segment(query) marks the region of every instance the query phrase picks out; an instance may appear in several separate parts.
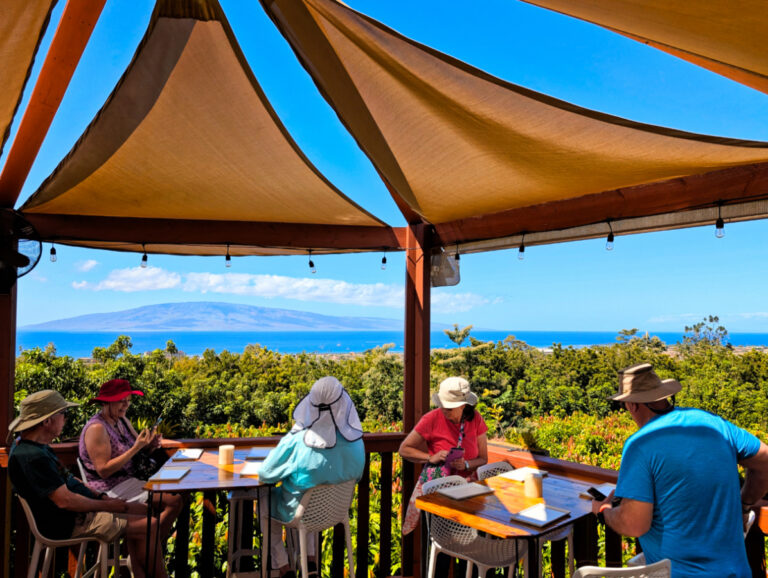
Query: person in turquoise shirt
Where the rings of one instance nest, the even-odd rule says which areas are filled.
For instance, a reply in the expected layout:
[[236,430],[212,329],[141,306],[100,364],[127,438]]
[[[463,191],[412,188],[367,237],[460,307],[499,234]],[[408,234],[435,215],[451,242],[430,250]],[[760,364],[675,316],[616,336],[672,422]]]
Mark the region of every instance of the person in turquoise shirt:
[[[325,484],[336,484],[351,480],[359,480],[363,473],[365,458],[362,427],[355,407],[349,395],[338,380],[333,377],[324,377],[313,385],[308,395],[301,400],[293,412],[294,425],[290,432],[283,437],[276,448],[270,452],[259,471],[260,481],[271,484],[281,482],[271,492],[271,567],[279,571],[281,578],[295,578],[294,571],[290,568],[286,549],[281,539],[274,539],[282,535],[282,523],[291,521],[305,492],[315,486]],[[308,541],[308,558],[314,558],[316,547],[313,535]],[[310,564],[310,575],[317,570],[317,562],[315,558]],[[268,518],[263,511],[260,519],[264,521]]]

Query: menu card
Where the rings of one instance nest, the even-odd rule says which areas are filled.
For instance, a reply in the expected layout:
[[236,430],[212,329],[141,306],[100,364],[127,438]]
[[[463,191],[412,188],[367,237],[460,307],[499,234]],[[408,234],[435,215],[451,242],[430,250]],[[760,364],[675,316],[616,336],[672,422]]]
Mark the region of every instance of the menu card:
[[149,478],[149,482],[172,482],[181,480],[190,470],[188,467],[180,467],[168,466],[160,469],[159,471]]

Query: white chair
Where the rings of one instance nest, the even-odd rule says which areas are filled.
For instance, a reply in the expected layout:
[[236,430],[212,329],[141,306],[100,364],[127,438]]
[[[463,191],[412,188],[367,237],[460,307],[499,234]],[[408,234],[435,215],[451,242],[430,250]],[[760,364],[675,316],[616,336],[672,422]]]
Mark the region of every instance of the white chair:
[[[570,575],[573,575],[575,566],[574,556],[573,527],[570,525],[567,527],[545,534],[538,538],[537,543],[537,549],[539,553],[539,576],[541,576],[543,566],[542,559],[542,553],[543,545],[548,541],[557,541],[567,539],[568,545],[568,560]],[[479,467],[477,471],[479,480],[483,480],[513,470],[513,466],[507,462],[503,461],[495,462]],[[528,568],[526,563],[525,576],[529,576]]]
[[[42,550],[45,548],[41,577],[46,578],[51,570],[56,547],[80,546],[78,556],[75,578],[86,578],[90,576],[97,576],[104,578],[109,577],[108,568],[111,562],[116,576],[119,576],[119,551],[120,542],[123,532],[117,535],[112,543],[115,555],[111,560],[108,555],[110,542],[92,537],[86,537],[55,540],[44,537],[39,531],[30,507],[26,500],[17,494],[18,498],[26,517],[35,541],[27,577],[34,578],[38,576],[38,567]],[[89,541],[96,541],[99,545],[99,550],[97,560],[93,566],[83,573],[83,563],[86,546]]]
[[83,483],[87,483],[88,482],[88,478],[86,476],[86,471],[84,465],[78,455],[77,459],[76,460],[80,475],[80,478]]
[[287,528],[297,530],[299,535],[299,551],[302,577],[308,575],[307,535],[325,530],[342,523],[344,527],[349,568],[349,576],[354,576],[355,572],[349,518],[349,511],[357,482],[352,480],[340,484],[315,486],[307,491],[303,496],[299,506],[292,520],[283,525]]
[[247,573],[235,571],[239,566],[240,558],[257,555],[261,552],[255,549],[242,547],[243,536],[242,531],[242,524],[245,516],[253,517],[253,511],[244,513],[244,504],[259,500],[260,494],[259,488],[235,489],[228,493],[229,506],[228,519],[228,552],[226,578],[243,578],[251,575],[255,576],[255,573]]
[[573,574],[573,578],[598,578],[602,577],[609,578],[615,577],[632,578],[669,578],[671,575],[670,559],[665,559],[650,565],[647,565],[623,568],[608,568],[592,566],[585,566],[580,568]]
[[[478,565],[479,576],[484,576],[488,569],[510,567],[509,576],[511,577],[518,562],[526,559],[527,547],[524,542],[513,539],[496,539],[479,535],[477,530],[436,515],[427,514],[428,527],[431,546],[430,550],[428,578],[434,578],[437,554],[441,553],[468,561],[466,577],[471,578],[473,565]],[[423,494],[427,495],[443,487],[450,487],[467,483],[462,476],[449,476],[429,481],[423,485]]]

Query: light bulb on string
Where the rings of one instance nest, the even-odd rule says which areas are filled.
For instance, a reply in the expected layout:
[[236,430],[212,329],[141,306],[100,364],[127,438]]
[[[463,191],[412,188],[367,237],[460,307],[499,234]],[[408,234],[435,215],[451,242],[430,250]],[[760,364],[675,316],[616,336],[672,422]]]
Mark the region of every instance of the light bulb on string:
[[518,260],[522,261],[525,257],[525,244],[524,242],[525,234],[523,234],[519,248],[518,253]]
[[460,261],[460,255],[458,243],[456,246],[455,261],[458,262]]
[[308,264],[310,269],[311,274],[316,274],[317,271],[314,263],[312,259],[312,252],[313,251],[309,250],[309,260]]
[[716,238],[723,238],[725,234],[724,231],[724,221],[721,215],[721,205],[718,205],[718,217],[716,221],[716,229],[715,234]]
[[143,268],[147,268],[148,262],[148,256],[145,248],[143,244],[142,246],[143,250],[143,254],[141,260],[140,267]]
[[381,270],[386,270],[387,266],[387,259],[386,254],[385,252],[381,260]]
[[52,244],[50,251],[50,261],[52,262],[56,262],[57,260],[57,252],[55,247],[53,243]]
[[225,261],[225,267],[227,268],[231,268],[231,258],[229,248],[229,244],[227,244],[227,247]]
[[606,239],[605,249],[608,251],[612,251],[614,247],[614,235],[610,221],[607,221],[610,231]]

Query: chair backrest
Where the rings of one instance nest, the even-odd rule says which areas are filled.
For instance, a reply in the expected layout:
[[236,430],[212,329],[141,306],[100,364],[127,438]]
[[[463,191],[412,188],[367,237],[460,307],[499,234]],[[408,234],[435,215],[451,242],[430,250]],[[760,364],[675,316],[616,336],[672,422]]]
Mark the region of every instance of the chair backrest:
[[498,461],[480,466],[477,470],[478,479],[482,480],[513,470],[513,466],[507,462],[503,461]]
[[754,510],[750,510],[748,517],[747,523],[746,523],[744,531],[744,535],[745,539],[751,528],[756,518],[756,514]]
[[17,494],[18,499],[26,516],[29,527],[35,539],[43,543],[51,542],[41,534],[37,526],[34,516],[28,503],[21,495]]
[[591,566],[585,566],[580,568],[574,573],[573,578],[597,578],[602,577],[609,578],[613,577],[634,578],[669,578],[671,575],[671,567],[669,559],[664,559],[653,564],[647,565],[623,568],[607,568]]
[[[448,543],[463,545],[469,544],[473,542],[477,539],[477,530],[442,517],[429,514],[428,517],[430,538],[438,543],[444,545]],[[436,491],[441,488],[461,485],[467,483],[466,479],[457,475],[452,475],[428,481],[422,485],[423,494],[427,495]]]
[[76,460],[80,475],[80,479],[85,483],[89,481],[86,475],[86,471],[84,465],[79,456],[76,459]]
[[318,485],[308,490],[303,496],[292,523],[300,522],[308,532],[317,532],[334,526],[349,519],[349,511],[357,482],[355,479],[340,484],[326,485]]

